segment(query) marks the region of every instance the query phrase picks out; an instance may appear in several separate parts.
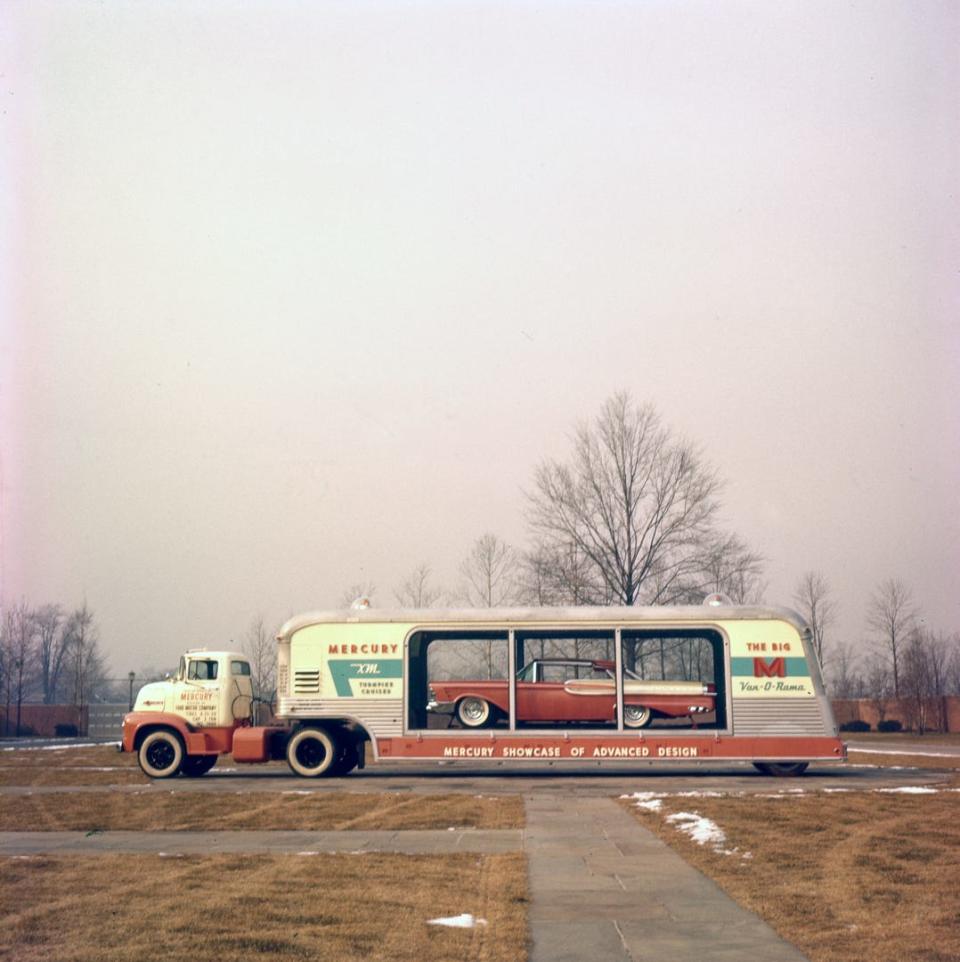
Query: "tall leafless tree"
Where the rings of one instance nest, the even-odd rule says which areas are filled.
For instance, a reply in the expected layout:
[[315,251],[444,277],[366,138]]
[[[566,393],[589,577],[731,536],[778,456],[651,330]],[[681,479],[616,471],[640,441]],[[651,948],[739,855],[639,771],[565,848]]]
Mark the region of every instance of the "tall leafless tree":
[[375,584],[369,580],[365,582],[356,582],[347,587],[341,594],[340,599],[340,607],[349,608],[354,602],[360,599],[365,599],[372,603],[377,590]]
[[64,614],[60,604],[45,604],[34,610],[33,615],[37,637],[37,646],[42,696],[45,704],[52,704],[56,702],[60,677],[69,644],[69,638],[66,628]]
[[610,397],[594,422],[581,424],[575,431],[573,455],[567,464],[547,459],[535,471],[532,490],[527,493],[530,525],[538,541],[555,550],[575,548],[589,561],[595,582],[603,585],[612,602],[628,605],[639,603],[666,604],[688,597],[692,585],[701,581],[718,508],[719,478],[693,445],[672,435],[651,404],[636,405],[625,391]]
[[727,595],[735,604],[759,604],[767,587],[762,578],[764,557],[750,548],[735,534],[716,532],[706,539],[703,546],[703,560],[702,564],[703,580],[696,584],[688,599],[691,603],[699,603],[705,595],[718,592]]
[[85,603],[71,613],[65,627],[66,644],[68,649],[74,704],[80,710],[90,701],[90,696],[104,670],[103,660],[99,650],[99,643],[93,614]]
[[28,693],[28,688],[36,657],[36,629],[32,611],[24,600],[4,611],[2,624],[4,657],[6,668],[6,703],[5,724],[6,734],[10,733],[10,718],[14,697],[16,701],[16,722],[12,732],[20,735],[23,699]]
[[862,697],[864,684],[858,670],[858,657],[849,643],[841,642],[834,646],[828,685],[831,695],[838,699],[853,699]]
[[947,694],[950,647],[949,640],[942,634],[936,634],[924,627],[917,627],[911,634],[903,649],[901,686],[906,708],[908,727],[921,734],[930,730],[945,731],[947,722],[946,711],[943,696]]
[[425,563],[421,563],[409,573],[394,592],[394,596],[399,604],[404,607],[417,608],[427,608],[437,604],[441,604],[444,594],[443,590],[431,584],[431,567]]
[[460,573],[463,579],[461,593],[465,602],[472,607],[490,608],[512,605],[520,599],[520,559],[515,549],[491,533],[486,533],[475,541],[469,553],[460,566]]
[[915,626],[916,610],[910,591],[904,583],[896,579],[887,579],[880,584],[871,596],[866,622],[875,633],[874,641],[879,651],[888,662],[892,673],[893,691],[894,697],[900,697],[900,664],[901,652]]
[[[242,651],[248,656],[251,666],[251,679],[254,697],[262,703],[271,705],[272,710],[273,697],[276,686],[275,674],[276,658],[276,640],[266,627],[263,615],[258,614],[253,617],[241,643]],[[259,710],[257,716],[257,723],[261,722]]]
[[837,604],[832,595],[828,581],[822,573],[815,571],[808,571],[802,575],[793,593],[793,601],[810,626],[817,657],[821,665],[825,665],[825,641],[828,630],[834,624],[837,614]]

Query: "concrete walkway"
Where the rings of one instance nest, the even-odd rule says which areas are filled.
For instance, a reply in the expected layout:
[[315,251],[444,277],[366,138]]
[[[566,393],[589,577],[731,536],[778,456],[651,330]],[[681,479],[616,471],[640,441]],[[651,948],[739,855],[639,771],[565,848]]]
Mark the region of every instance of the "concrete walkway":
[[753,959],[765,962],[802,962],[807,958],[754,915],[739,906],[711,881],[691,867],[611,799],[594,798],[561,799],[539,796],[525,797],[527,821],[524,843],[529,862],[531,896],[530,925],[533,945],[529,962],[638,962],[642,960],[689,962]]
[[81,832],[0,832],[0,856],[24,855],[48,853],[93,854],[115,853],[216,854],[224,853],[283,854],[306,852],[384,852],[410,854],[448,854],[460,852],[494,854],[520,850],[522,843],[522,830],[456,830],[355,831],[107,831],[88,834]]
[[44,853],[97,854],[127,852],[166,854],[392,852],[405,854],[496,853],[524,850],[529,864],[531,962],[639,962],[643,960],[694,962],[752,959],[768,962],[804,962],[805,957],[754,915],[738,906],[713,883],[690,866],[610,798],[525,795],[526,830],[342,831],[281,831],[61,832],[0,832],[0,856],[26,856]]

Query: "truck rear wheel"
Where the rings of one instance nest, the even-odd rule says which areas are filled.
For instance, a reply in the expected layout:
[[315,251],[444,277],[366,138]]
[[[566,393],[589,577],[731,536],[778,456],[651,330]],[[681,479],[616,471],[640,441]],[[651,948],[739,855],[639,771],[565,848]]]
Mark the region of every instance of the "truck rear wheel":
[[217,759],[217,755],[194,755],[185,757],[181,765],[181,772],[184,776],[191,777],[198,777],[202,776],[211,770],[214,766]]
[[764,774],[777,777],[793,777],[801,775],[808,767],[808,762],[797,762],[789,763],[785,762],[775,763],[759,763],[754,763],[754,767]]
[[304,777],[318,777],[336,774],[337,762],[341,755],[341,747],[331,733],[321,728],[300,728],[290,739],[287,745],[287,760],[290,767],[295,773]]
[[138,750],[138,762],[143,772],[149,777],[158,779],[173,777],[179,772],[184,758],[183,744],[175,732],[164,729],[151,732],[143,739]]

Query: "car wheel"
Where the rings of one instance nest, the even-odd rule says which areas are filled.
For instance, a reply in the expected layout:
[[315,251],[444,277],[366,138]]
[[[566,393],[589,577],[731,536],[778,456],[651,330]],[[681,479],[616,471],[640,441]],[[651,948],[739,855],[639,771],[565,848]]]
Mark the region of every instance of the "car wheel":
[[625,727],[636,729],[642,728],[649,724],[652,716],[651,710],[648,706],[634,705],[624,705],[624,723]]
[[203,755],[201,756],[189,756],[185,757],[181,765],[181,774],[188,777],[201,777],[212,769],[216,763],[217,759],[217,755]]
[[777,777],[795,777],[801,775],[808,767],[808,762],[780,763],[754,763],[754,767],[764,774]]
[[287,760],[290,767],[295,773],[304,777],[318,777],[331,775],[340,752],[338,744],[330,732],[319,728],[300,728],[290,739],[287,745]]
[[491,718],[491,707],[488,702],[481,698],[471,696],[462,699],[457,705],[456,710],[457,717],[463,726],[470,728],[481,728],[487,725]]
[[138,751],[138,762],[143,772],[149,777],[158,779],[174,777],[179,771],[184,758],[183,744],[177,734],[169,730],[159,730],[149,733],[143,740]]

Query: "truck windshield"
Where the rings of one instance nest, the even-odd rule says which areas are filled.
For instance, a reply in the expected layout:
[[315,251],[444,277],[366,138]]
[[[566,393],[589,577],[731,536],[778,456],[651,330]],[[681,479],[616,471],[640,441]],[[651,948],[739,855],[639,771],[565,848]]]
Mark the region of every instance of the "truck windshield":
[[195,680],[215,680],[217,677],[217,671],[218,665],[216,661],[204,659],[205,660],[191,660],[189,664],[188,679]]

